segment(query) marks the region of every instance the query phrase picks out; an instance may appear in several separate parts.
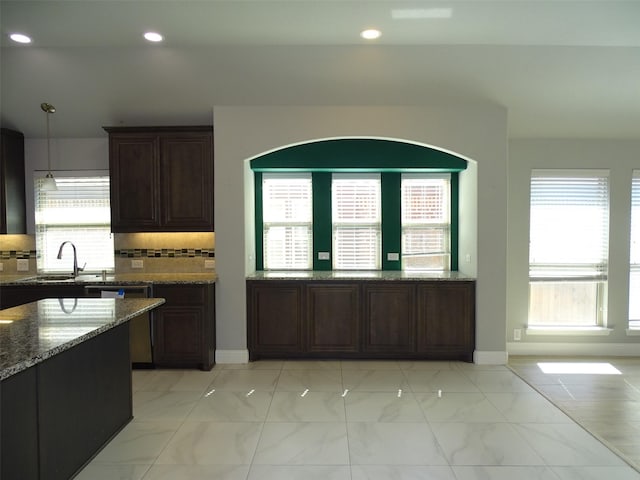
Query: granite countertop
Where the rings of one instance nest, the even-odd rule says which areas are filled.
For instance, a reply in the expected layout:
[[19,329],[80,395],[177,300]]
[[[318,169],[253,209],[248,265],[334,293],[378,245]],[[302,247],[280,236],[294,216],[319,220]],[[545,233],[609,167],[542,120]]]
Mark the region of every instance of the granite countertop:
[[143,273],[109,274],[104,281],[100,274],[83,274],[79,275],[75,278],[61,278],[56,280],[46,279],[42,276],[30,274],[16,275],[4,275],[0,274],[0,286],[7,285],[45,285],[68,284],[97,285],[128,285],[151,284],[207,284],[216,282],[217,276],[215,272],[208,273]]
[[11,308],[0,310],[0,381],[121,324],[164,303],[163,298],[119,299],[77,298],[79,299],[47,299]]
[[245,278],[249,280],[345,280],[376,281],[474,281],[475,278],[456,271],[445,272],[425,271],[257,271]]

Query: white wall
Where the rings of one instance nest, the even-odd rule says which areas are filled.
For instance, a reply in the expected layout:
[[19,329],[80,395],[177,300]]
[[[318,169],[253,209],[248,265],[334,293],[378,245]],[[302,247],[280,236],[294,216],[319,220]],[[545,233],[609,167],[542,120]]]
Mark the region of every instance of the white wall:
[[[105,138],[83,138],[77,139],[69,138],[51,139],[51,170],[109,170],[108,145],[108,139],[105,133]],[[35,171],[44,171],[40,177],[47,173],[47,139],[25,139],[25,187],[27,218],[27,231],[30,235],[35,233],[34,204],[34,185],[33,180]]]
[[[514,354],[617,355],[640,355],[640,337],[627,335],[629,284],[629,260],[631,179],[633,169],[640,169],[640,141],[589,140],[571,139],[557,140],[549,139],[523,140],[509,141],[508,241],[507,302],[507,336],[509,352]],[[513,328],[526,329],[528,306],[529,195],[531,170],[539,168],[580,169],[604,169],[610,171],[610,215],[608,309],[607,326],[614,329],[608,336],[524,336],[521,342],[513,342]]]
[[216,288],[218,361],[246,357],[246,312],[245,275],[254,270],[253,247],[253,192],[247,159],[288,145],[328,138],[358,136],[390,138],[422,143],[448,150],[477,162],[477,171],[471,169],[462,183],[468,183],[477,174],[477,198],[465,194],[463,208],[466,224],[463,230],[466,237],[461,243],[463,259],[467,253],[472,256],[469,266],[461,263],[461,270],[477,274],[477,294],[476,311],[477,323],[476,360],[483,363],[500,363],[505,361],[507,198],[507,114],[502,107],[490,105],[428,108],[398,107],[238,107],[228,106],[214,107],[213,118],[215,141],[215,173],[216,268],[219,278]]

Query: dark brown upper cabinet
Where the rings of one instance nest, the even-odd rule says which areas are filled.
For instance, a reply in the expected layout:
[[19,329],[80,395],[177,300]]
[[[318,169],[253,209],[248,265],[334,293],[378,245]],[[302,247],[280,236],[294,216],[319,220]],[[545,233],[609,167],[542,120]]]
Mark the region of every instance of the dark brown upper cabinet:
[[109,134],[109,152],[111,199],[111,228],[113,232],[151,232],[210,231],[214,231],[213,210],[213,133],[211,125],[191,127],[104,127]]
[[24,138],[22,133],[3,128],[0,131],[0,234],[26,234],[25,178],[24,149]]

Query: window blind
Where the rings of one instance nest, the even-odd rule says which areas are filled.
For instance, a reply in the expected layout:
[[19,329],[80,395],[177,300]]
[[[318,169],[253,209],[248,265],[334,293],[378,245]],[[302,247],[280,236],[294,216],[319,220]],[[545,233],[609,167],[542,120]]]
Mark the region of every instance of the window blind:
[[332,179],[332,213],[333,239],[333,268],[341,270],[380,270],[381,260],[381,184],[379,174],[333,174]]
[[531,182],[530,237],[530,275],[532,279],[553,277],[606,279],[608,258],[609,202],[608,179],[607,174],[582,176],[573,174],[559,175],[541,174],[534,171]]
[[282,269],[312,269],[312,187],[311,174],[265,174],[263,176],[263,236],[264,266],[265,270]]
[[432,175],[403,174],[401,178],[402,241],[402,267],[406,270],[429,269],[446,270],[450,263],[450,176]]
[[64,174],[56,173],[57,191],[42,190],[43,178],[35,178],[35,210],[37,257],[38,271],[54,273],[72,272],[72,248],[65,245],[62,255],[62,259],[58,260],[57,255],[61,244],[68,240],[76,246],[79,267],[86,263],[85,271],[98,272],[102,270],[114,271],[114,248],[113,237],[110,230],[110,209],[109,176],[63,177]]
[[630,250],[630,279],[629,302],[629,319],[633,327],[640,327],[640,169],[633,172],[632,184],[631,207],[631,227]]

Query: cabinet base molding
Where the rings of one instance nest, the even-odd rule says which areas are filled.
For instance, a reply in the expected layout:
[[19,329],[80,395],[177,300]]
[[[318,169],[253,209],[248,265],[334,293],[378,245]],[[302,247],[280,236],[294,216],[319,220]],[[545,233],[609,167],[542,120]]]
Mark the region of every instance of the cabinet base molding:
[[249,351],[245,349],[246,350],[224,350],[216,349],[215,360],[216,364],[244,364],[249,363]]

